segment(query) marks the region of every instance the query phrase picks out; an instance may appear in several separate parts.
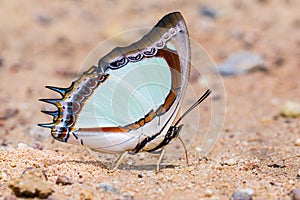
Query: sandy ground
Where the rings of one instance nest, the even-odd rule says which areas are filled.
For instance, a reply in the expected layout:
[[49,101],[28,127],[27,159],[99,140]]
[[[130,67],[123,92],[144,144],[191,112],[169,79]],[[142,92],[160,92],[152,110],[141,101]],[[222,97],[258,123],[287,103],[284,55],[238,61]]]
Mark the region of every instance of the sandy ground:
[[[0,5],[0,120],[0,199],[18,199],[9,187],[13,179],[20,177],[24,170],[30,167],[44,170],[49,186],[53,192],[48,198],[53,199],[229,199],[234,192],[247,188],[254,190],[253,199],[291,199],[291,189],[300,188],[300,147],[295,145],[295,141],[300,138],[300,118],[285,118],[280,115],[281,108],[286,101],[300,102],[299,68],[300,64],[300,0],[264,0],[242,1],[230,0],[214,3],[207,1],[158,1],[154,0],[143,3],[139,1],[120,1],[116,0],[108,2],[92,1],[10,1],[1,0]],[[44,88],[45,84],[68,87],[86,56],[96,45],[110,37],[131,29],[153,26],[164,15],[173,10],[180,10],[187,22],[191,39],[202,45],[214,62],[219,63],[232,53],[246,50],[264,55],[267,72],[260,71],[243,75],[222,78],[225,90],[226,97],[221,95],[211,101],[226,101],[226,114],[223,129],[216,135],[221,137],[204,159],[199,153],[202,142],[199,138],[194,139],[188,150],[190,165],[186,165],[182,151],[177,155],[170,153],[164,161],[160,173],[155,172],[156,156],[145,154],[127,157],[119,170],[112,173],[102,165],[112,166],[117,156],[99,154],[99,161],[82,147],[61,143],[51,138],[49,131],[36,126],[37,123],[47,122],[51,119],[39,111],[50,107],[38,101],[39,98],[56,97],[54,93]],[[201,119],[199,132],[205,132],[210,122],[209,111],[212,105],[207,100],[201,108]],[[203,16],[200,11],[204,5],[218,10],[219,16],[215,19]],[[196,76],[192,75],[191,85],[201,94],[204,90]],[[186,120],[186,132],[194,130],[198,123],[194,120]],[[68,185],[56,184],[58,177],[68,178]],[[193,101],[193,97],[188,96],[187,105]],[[118,42],[124,42],[124,38],[117,37]],[[222,117],[216,119],[222,124]]]

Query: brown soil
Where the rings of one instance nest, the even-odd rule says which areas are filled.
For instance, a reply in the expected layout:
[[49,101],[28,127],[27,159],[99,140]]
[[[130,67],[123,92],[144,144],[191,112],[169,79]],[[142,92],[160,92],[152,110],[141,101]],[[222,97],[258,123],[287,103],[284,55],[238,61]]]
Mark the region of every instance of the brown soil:
[[[294,0],[219,1],[214,3],[207,1],[163,1],[154,0],[146,2],[136,1],[112,1],[108,2],[92,1],[20,1],[16,2],[5,0],[0,2],[0,106],[0,199],[14,199],[14,194],[9,187],[11,180],[20,176],[26,168],[33,167],[43,169],[54,192],[48,198],[55,199],[228,199],[234,192],[244,188],[250,188],[254,190],[253,199],[289,199],[291,189],[300,188],[300,147],[295,145],[295,141],[300,137],[300,118],[285,118],[280,116],[282,105],[288,100],[300,103],[299,67],[300,63],[300,1]],[[47,107],[44,103],[37,102],[39,98],[56,97],[53,93],[44,88],[44,85],[69,86],[84,59],[97,44],[112,36],[130,29],[153,26],[164,14],[179,9],[187,22],[191,38],[201,44],[215,62],[220,62],[230,54],[243,50],[247,50],[264,55],[267,72],[255,72],[244,75],[223,78],[226,96],[226,109],[225,122],[219,139],[210,153],[204,158],[199,156],[197,141],[188,148],[190,165],[186,166],[183,153],[170,163],[168,159],[164,160],[161,171],[155,172],[156,157],[148,154],[140,154],[126,158],[120,169],[112,173],[104,167],[102,163],[112,166],[116,157],[100,154],[98,162],[95,157],[80,146],[65,144],[52,139],[49,130],[43,129],[35,125],[51,120],[39,111]],[[217,19],[210,19],[200,14],[201,6],[211,6],[221,14]],[[209,121],[206,117],[210,103],[204,102],[201,116],[204,122]],[[65,176],[72,183],[66,185],[56,184],[57,177]],[[204,91],[199,82],[193,80],[192,85]],[[186,121],[188,129],[194,126],[191,120],[189,125]],[[225,97],[213,98],[216,102]],[[106,184],[114,190],[102,186]],[[118,38],[122,43],[124,38]]]

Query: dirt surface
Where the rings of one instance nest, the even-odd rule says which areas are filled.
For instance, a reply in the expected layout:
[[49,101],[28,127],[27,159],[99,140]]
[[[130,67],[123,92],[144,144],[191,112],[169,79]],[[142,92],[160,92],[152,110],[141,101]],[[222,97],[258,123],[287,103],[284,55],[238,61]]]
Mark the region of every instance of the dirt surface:
[[[9,186],[13,179],[20,177],[25,169],[32,167],[44,170],[52,192],[48,199],[229,199],[234,192],[247,188],[254,190],[253,199],[291,199],[291,189],[300,188],[300,147],[295,144],[300,137],[300,118],[285,118],[280,115],[281,108],[286,101],[300,102],[299,68],[300,64],[300,0],[263,0],[243,1],[231,0],[214,2],[206,1],[164,1],[153,0],[148,2],[115,0],[110,2],[90,1],[17,1],[1,0],[0,5],[0,123],[0,199],[18,199]],[[267,72],[259,71],[237,76],[222,77],[226,96],[216,95],[212,100],[218,102],[226,99],[226,112],[224,125],[219,138],[212,150],[204,157],[199,155],[200,139],[195,139],[188,149],[190,165],[185,164],[184,154],[180,154],[176,159],[164,159],[161,172],[155,173],[156,155],[140,154],[126,158],[120,169],[112,173],[102,165],[112,166],[117,156],[100,154],[98,160],[82,147],[59,142],[52,139],[49,130],[38,127],[36,123],[50,122],[51,119],[39,111],[50,107],[38,101],[39,98],[58,97],[54,93],[44,88],[45,84],[63,87],[69,86],[89,52],[97,45],[108,38],[128,30],[153,26],[163,15],[176,10],[180,11],[186,20],[191,38],[202,45],[214,62],[219,63],[233,53],[245,50],[264,55]],[[199,132],[205,131],[210,120],[211,103],[203,102]],[[205,16],[201,11],[204,6],[215,9],[217,16],[213,17]],[[198,88],[199,96],[205,89],[192,74],[191,86]],[[187,120],[184,134],[193,128],[197,121]],[[188,104],[194,101],[193,97],[188,97]],[[120,42],[124,42],[122,37],[116,37]]]

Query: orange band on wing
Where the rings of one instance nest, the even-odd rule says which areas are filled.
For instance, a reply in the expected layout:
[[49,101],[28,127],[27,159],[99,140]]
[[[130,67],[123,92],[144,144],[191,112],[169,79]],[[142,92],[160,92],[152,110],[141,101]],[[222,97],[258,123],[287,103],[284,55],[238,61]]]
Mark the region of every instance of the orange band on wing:
[[151,110],[146,116],[138,121],[128,125],[123,128],[125,128],[130,130],[134,130],[140,127],[145,125],[145,123],[147,123],[151,121],[156,115],[157,114],[153,111],[155,110]]
[[120,127],[97,127],[93,128],[82,128],[78,129],[78,131],[85,132],[128,132],[128,129]]

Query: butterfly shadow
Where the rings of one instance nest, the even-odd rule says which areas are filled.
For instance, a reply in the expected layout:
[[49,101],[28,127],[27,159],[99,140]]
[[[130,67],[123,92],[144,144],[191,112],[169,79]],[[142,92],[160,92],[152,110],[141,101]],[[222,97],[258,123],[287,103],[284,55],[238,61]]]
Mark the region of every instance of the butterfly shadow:
[[[144,171],[155,171],[157,170],[157,166],[156,164],[152,164],[146,165],[148,164],[144,165],[146,164],[137,165],[121,164],[118,168],[118,170],[127,170]],[[178,165],[166,164],[161,164],[160,166],[160,170],[167,169],[173,169],[177,167],[178,167]]]
[[[99,167],[107,170],[112,171],[113,167],[114,167],[114,163],[110,162],[102,162],[98,160],[87,161],[75,160],[66,160],[62,161],[54,160],[48,160],[48,165],[58,165],[68,163],[78,164],[91,165]],[[157,167],[157,165],[155,164],[130,164],[123,163],[116,169],[119,170],[126,171],[130,170],[141,171],[156,171]],[[166,164],[160,164],[160,170],[169,169],[173,169],[179,166],[180,165]]]
[[89,161],[73,160],[66,160],[62,161],[54,160],[48,160],[46,161],[48,166],[64,164],[68,163],[79,164],[91,165],[95,166],[99,166],[101,168],[105,169],[109,169],[109,167],[101,162],[97,160],[93,161]]

